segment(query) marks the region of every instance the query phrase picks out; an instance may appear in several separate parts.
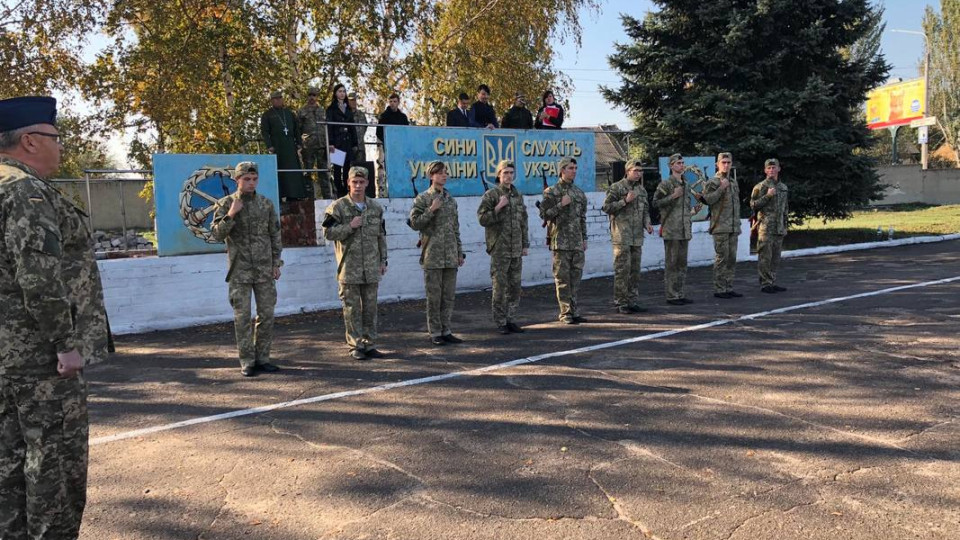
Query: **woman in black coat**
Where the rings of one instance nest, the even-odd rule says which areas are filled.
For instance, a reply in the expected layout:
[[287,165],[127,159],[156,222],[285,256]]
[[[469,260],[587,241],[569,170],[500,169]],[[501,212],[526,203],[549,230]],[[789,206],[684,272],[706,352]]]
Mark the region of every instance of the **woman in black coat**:
[[[334,187],[337,191],[337,196],[341,197],[347,195],[348,177],[350,168],[358,147],[358,141],[355,127],[342,125],[328,125],[330,139],[329,144],[346,153],[346,157],[342,166],[332,165]],[[334,87],[332,99],[326,110],[326,122],[331,123],[354,123],[354,115],[347,102],[347,92],[344,85],[339,83]]]
[[542,99],[542,104],[536,116],[534,129],[560,129],[564,120],[564,110],[562,106],[556,102],[553,92],[549,90],[544,92]]

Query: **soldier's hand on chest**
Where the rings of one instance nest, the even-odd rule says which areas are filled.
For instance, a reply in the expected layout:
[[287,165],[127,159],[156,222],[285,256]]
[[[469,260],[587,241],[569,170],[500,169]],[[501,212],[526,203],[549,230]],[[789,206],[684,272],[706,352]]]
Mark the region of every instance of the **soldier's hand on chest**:
[[561,200],[561,201],[560,205],[564,207],[569,205],[570,204],[572,200],[569,195],[564,195]]
[[356,216],[351,220],[350,225],[351,229],[356,229],[363,225],[363,217],[362,215],[360,216]]
[[776,190],[774,187],[770,187],[767,191],[767,195],[768,197],[772,197],[775,196],[776,192]]
[[232,202],[229,210],[227,216],[233,217],[243,209],[243,202],[239,198],[235,198]]
[[728,179],[727,178],[723,178],[720,182],[720,189],[723,190],[728,188],[730,183]]
[[507,196],[505,195],[501,195],[499,199],[498,203],[495,208],[495,211],[499,211],[505,207],[509,204],[509,200]]
[[632,191],[628,191],[628,192],[624,200],[625,200],[626,203],[630,203],[635,200],[637,196],[635,191],[631,190]]
[[683,186],[677,186],[673,191],[671,197],[672,199],[676,199],[681,197],[683,194]]
[[442,196],[438,196],[433,199],[429,208],[431,212],[435,212],[440,209],[442,202]]

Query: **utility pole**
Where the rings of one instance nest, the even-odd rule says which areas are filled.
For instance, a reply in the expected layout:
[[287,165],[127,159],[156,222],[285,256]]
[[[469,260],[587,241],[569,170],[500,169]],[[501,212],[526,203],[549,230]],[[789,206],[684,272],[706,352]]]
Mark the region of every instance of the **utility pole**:
[[[924,117],[929,116],[929,96],[930,92],[929,85],[930,57],[930,51],[929,40],[924,32],[908,30],[890,29],[891,32],[901,33],[915,35],[919,35],[924,37],[925,54],[924,75]],[[922,170],[927,170],[929,161],[928,144],[925,140],[921,145],[921,164]]]

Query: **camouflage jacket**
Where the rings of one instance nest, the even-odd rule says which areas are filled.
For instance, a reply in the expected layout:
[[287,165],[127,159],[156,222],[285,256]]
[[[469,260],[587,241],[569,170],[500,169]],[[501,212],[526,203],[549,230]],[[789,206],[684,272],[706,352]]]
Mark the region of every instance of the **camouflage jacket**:
[[720,189],[722,177],[718,173],[705,183],[702,193],[704,201],[710,208],[710,222],[709,233],[714,234],[739,234],[741,230],[740,208],[739,185],[734,179],[728,177],[729,187],[723,190]]
[[77,349],[87,366],[102,361],[107,357],[107,325],[100,274],[95,260],[85,214],[50,184],[40,179],[33,169],[13,159],[0,156],[0,302],[3,314],[0,318],[0,380],[37,380],[57,377],[57,353]]
[[[456,201],[445,189],[438,191],[432,186],[415,198],[409,217],[409,224],[412,229],[420,232],[421,250],[420,265],[426,269],[459,268],[459,262],[463,255],[459,226],[458,209]],[[442,198],[442,204],[436,212],[429,211],[434,198]]]
[[[643,246],[645,228],[651,224],[647,195],[646,191],[641,182],[631,182],[625,178],[609,186],[602,210],[610,216],[610,222],[611,242],[616,245]],[[625,200],[626,196],[632,191],[636,194],[636,198],[628,204]]]
[[[752,189],[750,204],[751,208],[757,214],[758,226],[758,233],[762,235],[786,235],[788,231],[788,188],[782,181],[777,181],[767,178]],[[767,195],[767,190],[771,187],[775,189],[775,195],[771,197]]]
[[[583,250],[583,244],[587,239],[586,217],[587,201],[585,193],[578,187],[571,182],[558,181],[555,185],[544,190],[540,210],[540,218],[547,221],[549,245],[550,250]],[[566,206],[561,206],[561,202],[564,195],[569,195],[571,202]]]
[[[335,242],[335,251],[337,263],[337,278],[341,284],[362,284],[379,283],[381,276],[380,268],[387,264],[387,252],[386,235],[383,207],[373,199],[367,197],[365,209],[361,210],[347,195],[331,203],[326,209],[323,222],[323,235],[326,240]],[[362,217],[362,226],[355,229],[349,223],[356,217]]]
[[[653,204],[660,210],[661,230],[661,235],[664,240],[690,240],[692,236],[691,228],[692,224],[692,214],[689,202],[691,195],[690,185],[684,179],[676,180],[672,176],[661,181],[654,194]],[[677,187],[683,187],[683,193],[680,198],[673,199],[669,198]]]
[[306,105],[297,111],[297,119],[301,130],[302,146],[307,149],[318,149],[327,147],[327,140],[325,114],[325,109],[319,105],[313,107]]
[[[477,212],[479,223],[485,228],[486,252],[492,256],[513,258],[522,256],[522,250],[529,248],[528,219],[528,213],[522,196],[515,186],[498,185],[485,193],[480,202]],[[499,202],[500,196],[508,196],[509,203],[498,212],[494,210]]]
[[[365,126],[356,126],[358,146],[358,154],[361,156],[365,156],[365,145],[364,140],[369,126],[363,125]],[[365,111],[358,106],[357,108],[353,110],[353,114],[354,122],[364,124],[368,123],[368,117]]]
[[[240,283],[257,283],[274,280],[274,268],[282,266],[281,254],[282,248],[279,222],[273,201],[259,194],[241,195],[239,189],[232,194],[219,200],[216,205],[212,227],[213,236],[218,240],[226,242],[229,260],[226,281]],[[226,216],[235,197],[243,201],[243,208],[233,218]]]

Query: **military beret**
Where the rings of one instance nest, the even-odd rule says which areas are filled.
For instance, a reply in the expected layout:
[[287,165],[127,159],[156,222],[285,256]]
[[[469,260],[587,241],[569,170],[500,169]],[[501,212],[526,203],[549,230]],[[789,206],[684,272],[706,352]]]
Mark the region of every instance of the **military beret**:
[[717,162],[719,162],[724,159],[728,159],[732,161],[732,154],[729,152],[722,152],[717,155]]
[[315,87],[309,87],[307,91],[308,95],[316,96],[320,96],[320,92],[319,88]]
[[669,156],[668,161],[669,165],[671,166],[677,162],[678,161],[683,161],[683,157],[680,153],[676,153]]
[[356,92],[352,91],[347,94],[348,99],[356,99],[357,97],[357,96]]
[[525,99],[525,97],[524,93],[517,91],[514,96],[515,99]]
[[45,124],[56,125],[56,98],[41,96],[26,96],[0,100],[0,132],[10,131],[37,124]]
[[242,161],[235,166],[233,178],[238,178],[243,175],[251,173],[258,173],[258,166],[256,162],[250,161]]
[[366,168],[361,166],[354,166],[349,169],[348,177],[350,178],[359,177],[368,178],[368,172]]
[[281,90],[276,90],[270,93],[270,99],[283,98],[283,94]]
[[568,166],[572,164],[577,165],[577,160],[571,156],[567,156],[562,158],[559,162],[559,170],[563,170]]
[[625,169],[628,172],[633,169],[642,169],[643,166],[641,160],[637,159],[632,159],[627,161]]
[[435,160],[428,163],[426,169],[428,175],[432,175],[446,169],[445,164],[441,161]]
[[501,172],[506,168],[511,168],[516,169],[514,162],[511,160],[501,160],[496,167],[495,175],[498,179]]
[[771,159],[767,159],[764,166],[767,167],[772,165],[779,166],[780,164],[778,160],[779,159],[772,158]]

